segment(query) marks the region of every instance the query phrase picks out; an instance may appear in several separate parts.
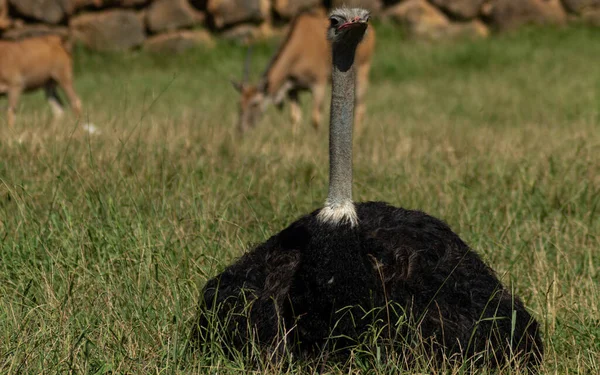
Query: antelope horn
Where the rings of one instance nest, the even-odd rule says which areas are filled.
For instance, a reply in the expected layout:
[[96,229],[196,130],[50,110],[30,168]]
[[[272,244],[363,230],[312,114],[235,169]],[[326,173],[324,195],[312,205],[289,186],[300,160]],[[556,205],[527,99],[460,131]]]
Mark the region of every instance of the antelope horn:
[[252,45],[248,47],[245,61],[244,66],[242,82],[244,83],[248,82],[249,77],[250,65],[251,58],[252,52]]

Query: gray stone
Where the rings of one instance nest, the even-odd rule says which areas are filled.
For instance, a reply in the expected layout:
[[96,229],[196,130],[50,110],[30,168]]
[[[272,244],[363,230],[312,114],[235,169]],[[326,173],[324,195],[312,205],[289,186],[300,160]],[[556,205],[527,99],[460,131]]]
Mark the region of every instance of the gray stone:
[[281,17],[285,19],[290,19],[302,11],[309,9],[313,9],[321,5],[322,2],[319,0],[273,0],[273,7],[276,13]]
[[128,10],[108,10],[105,11],[82,14],[72,18],[70,22],[70,28],[76,40],[80,41],[89,48],[97,50],[123,50],[132,48],[142,44],[145,38],[144,26],[139,16],[134,11]]
[[72,10],[72,0],[9,0],[10,5],[14,8],[17,14],[27,18],[33,19],[47,23],[54,24],[60,23],[64,19],[66,15],[70,14]]
[[485,0],[430,0],[433,4],[437,6],[452,16],[456,18],[464,20],[468,20],[476,18],[479,14],[481,7]]
[[600,0],[562,0],[564,5],[567,10],[573,13],[580,14],[587,13],[591,12],[595,10],[600,10]]
[[488,26],[481,21],[476,19],[466,22],[454,22],[449,25],[446,31],[442,36],[442,38],[453,39],[472,39],[483,38],[489,36],[490,32]]
[[567,18],[566,13],[559,0],[497,0],[484,6],[484,11],[489,18],[493,27],[500,31],[510,30],[526,24],[551,24],[555,25],[564,24]]
[[385,16],[402,25],[412,37],[436,39],[438,35],[442,35],[449,25],[450,21],[441,11],[424,0],[407,0],[386,9]]
[[188,0],[155,0],[147,9],[146,17],[148,29],[153,33],[189,27],[200,24],[204,21],[205,15],[191,6]]
[[258,23],[268,20],[270,11],[270,4],[269,0],[208,0],[207,6],[207,10],[216,28],[221,29],[225,27],[247,22]]
[[460,38],[478,38],[487,36],[489,33],[487,26],[478,20],[466,22],[451,22],[440,10],[424,0],[407,0],[389,8],[385,11],[384,16],[404,26],[410,36],[418,39],[437,40],[442,40]]

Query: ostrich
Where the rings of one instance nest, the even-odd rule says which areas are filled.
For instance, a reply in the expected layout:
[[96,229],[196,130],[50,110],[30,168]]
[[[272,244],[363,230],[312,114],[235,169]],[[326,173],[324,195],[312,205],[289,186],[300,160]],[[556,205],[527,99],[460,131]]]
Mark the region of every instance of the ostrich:
[[[321,353],[335,354],[328,358],[345,358],[362,336],[374,327],[382,328],[382,338],[394,348],[419,344],[434,361],[469,360],[480,366],[497,367],[518,362],[534,368],[542,361],[543,351],[537,323],[524,307],[520,299],[505,288],[487,265],[442,221],[419,211],[394,207],[384,202],[352,203],[352,130],[355,82],[353,61],[356,49],[367,29],[369,14],[366,10],[342,8],[331,11],[328,38],[332,45],[333,80],[330,119],[330,170],[329,191],[324,207],[302,217],[243,256],[206,284],[200,299],[199,319],[192,334],[201,344],[211,340],[216,331],[226,339],[226,347],[242,348],[251,339],[268,352],[285,346],[302,357],[314,358]],[[410,353],[404,357],[410,363]]]

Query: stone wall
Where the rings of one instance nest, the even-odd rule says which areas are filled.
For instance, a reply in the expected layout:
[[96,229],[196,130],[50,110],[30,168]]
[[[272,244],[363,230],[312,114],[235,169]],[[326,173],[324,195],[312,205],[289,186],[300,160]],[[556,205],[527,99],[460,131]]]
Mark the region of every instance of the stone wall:
[[490,32],[510,30],[529,23],[561,25],[571,20],[582,20],[600,27],[600,0],[0,0],[0,38],[13,39],[45,33],[71,34],[72,38],[95,50],[126,50],[140,47],[150,50],[176,52],[198,44],[212,46],[215,38],[236,39],[247,42],[259,38],[268,37],[285,28],[285,24],[298,12],[319,6],[332,7],[340,5],[359,6],[370,9],[375,17],[380,17],[400,25],[414,38],[443,39],[461,37],[486,37]]

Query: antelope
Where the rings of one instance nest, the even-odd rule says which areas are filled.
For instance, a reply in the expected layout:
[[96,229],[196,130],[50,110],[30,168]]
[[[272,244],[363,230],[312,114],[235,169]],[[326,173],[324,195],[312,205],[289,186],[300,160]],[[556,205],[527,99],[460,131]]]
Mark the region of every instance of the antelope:
[[0,40],[0,96],[7,93],[8,99],[7,121],[9,127],[13,127],[16,119],[15,113],[19,98],[23,92],[44,88],[46,96],[55,117],[63,115],[63,105],[57,91],[57,85],[63,88],[77,117],[81,111],[81,102],[73,87],[72,57],[70,51],[70,44],[59,35],[43,35],[14,41],[10,40]]
[[[243,133],[250,128],[254,127],[267,107],[271,103],[281,110],[285,99],[289,98],[291,122],[294,130],[300,122],[302,115],[299,100],[299,92],[310,91],[312,95],[312,108],[311,121],[314,128],[318,130],[321,121],[327,86],[331,79],[331,48],[326,37],[326,31],[329,25],[328,17],[324,10],[319,10],[302,13],[295,17],[284,40],[266,68],[257,85],[248,83],[251,49],[248,50],[243,73],[242,81],[231,81],[234,87],[240,94],[238,129]],[[365,95],[368,84],[371,61],[375,46],[375,33],[371,28],[357,49],[356,60],[355,125],[359,126],[365,114]]]

